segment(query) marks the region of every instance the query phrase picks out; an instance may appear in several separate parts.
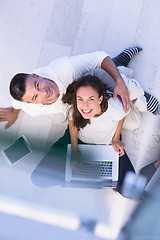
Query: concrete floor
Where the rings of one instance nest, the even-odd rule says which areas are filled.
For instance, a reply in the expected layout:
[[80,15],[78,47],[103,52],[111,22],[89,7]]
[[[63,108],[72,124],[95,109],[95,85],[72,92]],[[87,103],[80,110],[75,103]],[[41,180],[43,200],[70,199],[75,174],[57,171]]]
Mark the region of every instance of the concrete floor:
[[[28,72],[37,67],[46,65],[51,61],[59,57],[67,55],[74,55],[97,50],[103,50],[109,53],[112,58],[127,46],[138,45],[143,47],[143,51],[137,55],[129,65],[134,71],[134,76],[141,84],[145,90],[153,94],[160,100],[159,87],[160,89],[160,36],[159,32],[160,26],[160,2],[156,1],[140,0],[132,0],[128,1],[124,0],[48,0],[43,1],[33,0],[20,1],[2,0],[0,4],[1,13],[0,18],[0,71],[1,75],[0,104],[1,107],[10,107],[10,97],[8,89],[9,83],[14,74],[21,72]],[[64,133],[66,126],[63,115],[59,114],[55,116],[50,115],[41,117],[31,117],[22,111],[17,121],[7,130],[3,129],[6,123],[0,123],[0,150],[3,150],[9,143],[13,141],[22,134],[26,134],[33,145],[33,152],[10,168],[8,164],[2,156],[0,159],[0,183],[1,203],[7,200],[10,204],[17,202],[28,207],[33,204],[34,208],[37,205],[45,211],[46,207],[55,211],[74,214],[78,218],[94,219],[98,223],[105,224],[107,231],[104,236],[111,239],[115,239],[121,227],[137,203],[131,200],[128,200],[120,196],[109,189],[105,190],[67,189],[53,186],[53,179],[48,181],[51,185],[44,187],[34,183],[31,177],[36,168],[41,163],[43,158],[51,145],[59,139]],[[160,118],[149,113],[141,113],[142,121],[140,127],[133,132],[123,130],[123,140],[126,145],[126,150],[137,172],[143,166],[156,160],[160,152],[160,135],[159,131],[160,127]],[[39,180],[44,181],[48,178],[46,173],[46,175]],[[93,235],[87,235],[86,239],[93,239]],[[2,207],[0,211],[5,212],[5,208]],[[40,146],[41,152],[36,149]],[[11,239],[8,235],[7,239]]]

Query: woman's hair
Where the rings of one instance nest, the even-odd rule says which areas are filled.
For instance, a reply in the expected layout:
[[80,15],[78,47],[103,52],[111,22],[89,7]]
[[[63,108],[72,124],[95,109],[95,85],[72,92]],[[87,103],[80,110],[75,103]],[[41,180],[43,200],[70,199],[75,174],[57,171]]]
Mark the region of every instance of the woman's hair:
[[87,124],[90,124],[90,120],[88,119],[84,119],[80,113],[77,108],[76,94],[78,89],[81,87],[91,86],[92,88],[96,90],[99,96],[103,96],[103,99],[100,105],[102,113],[106,111],[108,107],[108,100],[111,96],[111,94],[107,93],[107,89],[108,89],[107,85],[103,82],[97,77],[92,75],[87,75],[81,77],[72,83],[68,86],[66,92],[63,96],[62,99],[63,103],[66,103],[72,106],[73,112],[73,123],[75,127],[76,127],[79,132],[80,128],[84,128]]
[[22,101],[22,98],[26,92],[26,79],[30,76],[32,75],[24,73],[23,73],[19,73],[15,75],[12,79],[10,83],[10,93],[13,98],[17,100]]

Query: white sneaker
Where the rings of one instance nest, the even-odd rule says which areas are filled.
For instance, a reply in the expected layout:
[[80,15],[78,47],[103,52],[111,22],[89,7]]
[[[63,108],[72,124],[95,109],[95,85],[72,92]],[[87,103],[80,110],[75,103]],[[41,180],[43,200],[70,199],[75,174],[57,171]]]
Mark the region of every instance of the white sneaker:
[[146,112],[147,110],[147,104],[146,99],[143,95],[142,97],[136,99],[134,103],[133,103],[136,108],[141,112]]

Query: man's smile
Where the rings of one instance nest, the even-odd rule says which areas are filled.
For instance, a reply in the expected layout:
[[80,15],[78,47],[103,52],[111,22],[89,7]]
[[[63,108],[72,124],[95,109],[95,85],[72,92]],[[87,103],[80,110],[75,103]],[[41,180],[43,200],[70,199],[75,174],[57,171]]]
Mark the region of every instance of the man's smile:
[[49,88],[51,87],[47,87],[46,91],[47,93],[47,99],[51,97],[53,93],[51,89]]

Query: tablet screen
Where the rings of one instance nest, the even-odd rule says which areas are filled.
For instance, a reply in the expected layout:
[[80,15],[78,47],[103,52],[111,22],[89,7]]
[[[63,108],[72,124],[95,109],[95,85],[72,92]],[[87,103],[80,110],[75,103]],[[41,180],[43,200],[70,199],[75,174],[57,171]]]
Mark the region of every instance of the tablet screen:
[[31,152],[31,147],[30,149],[29,143],[25,136],[22,136],[16,140],[13,144],[8,147],[3,151],[2,152],[4,156],[8,159],[11,164],[13,164],[18,160],[25,156],[26,155]]

